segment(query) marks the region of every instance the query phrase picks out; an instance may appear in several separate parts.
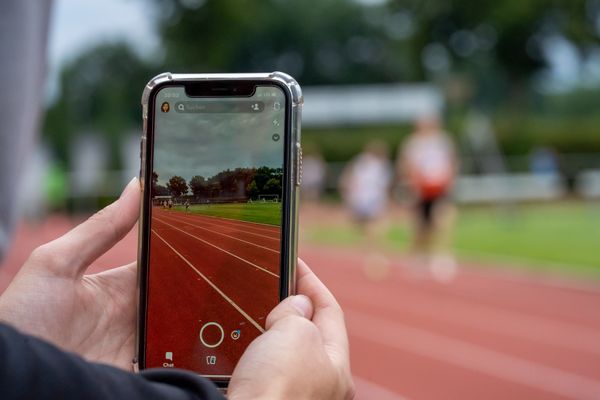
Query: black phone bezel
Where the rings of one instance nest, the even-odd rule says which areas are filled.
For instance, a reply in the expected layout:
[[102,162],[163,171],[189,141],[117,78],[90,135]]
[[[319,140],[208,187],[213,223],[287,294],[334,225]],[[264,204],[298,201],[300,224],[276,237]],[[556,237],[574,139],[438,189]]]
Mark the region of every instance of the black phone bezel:
[[[280,301],[287,297],[290,290],[289,285],[290,264],[288,265],[292,239],[291,202],[290,196],[292,192],[289,185],[295,184],[292,162],[292,152],[294,148],[295,142],[292,136],[293,131],[292,120],[292,98],[288,87],[282,82],[264,79],[217,79],[213,80],[177,80],[158,83],[150,92],[148,101],[146,138],[145,145],[145,173],[143,185],[143,213],[140,242],[141,246],[139,265],[140,270],[139,279],[139,310],[140,316],[138,326],[138,360],[139,369],[145,369],[146,356],[146,332],[147,300],[150,248],[151,192],[151,179],[153,168],[155,117],[155,103],[157,94],[166,87],[184,87],[187,95],[191,97],[215,98],[224,97],[248,97],[252,96],[257,86],[275,86],[281,88],[285,96],[284,151],[282,195],[282,213],[280,263],[280,282],[279,297]],[[227,388],[230,379],[219,379],[209,378],[219,387]]]

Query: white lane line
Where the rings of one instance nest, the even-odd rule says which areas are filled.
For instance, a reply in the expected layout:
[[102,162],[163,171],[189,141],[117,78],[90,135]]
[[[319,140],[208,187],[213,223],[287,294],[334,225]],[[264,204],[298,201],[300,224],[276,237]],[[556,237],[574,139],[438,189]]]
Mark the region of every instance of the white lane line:
[[357,376],[353,376],[354,381],[356,389],[356,399],[360,399],[395,400],[408,400],[407,398],[396,393],[382,386],[361,378]]
[[396,322],[374,317],[368,314],[345,309],[345,314],[350,326],[350,336],[360,337],[361,339],[399,350],[438,360],[480,373],[486,374],[499,379],[528,386],[537,390],[548,392],[574,399],[588,399],[597,398],[600,391],[600,382],[596,380],[573,373],[550,367],[542,364],[506,354],[481,346]]
[[[484,303],[474,297],[470,300],[455,296],[454,293],[442,299],[413,285],[412,280],[395,280],[396,285],[402,285],[403,302],[389,302],[390,291],[383,288],[370,296],[364,296],[359,299],[362,304],[379,307],[396,312],[406,312],[457,325],[470,326],[478,329],[525,339],[530,341],[562,347],[567,349],[600,355],[600,329],[575,322],[565,321],[561,315],[555,318],[533,314],[536,310],[517,310],[498,304]],[[339,265],[345,265],[352,262],[352,257],[356,258],[357,254],[348,254],[343,256],[338,255],[329,266],[340,271],[332,271],[333,275],[342,271]],[[354,291],[349,290],[346,284],[337,289],[336,295],[358,301]],[[595,301],[578,302],[579,307],[594,307]],[[394,265],[394,267],[402,268],[401,264]],[[493,281],[493,276],[487,278]],[[578,307],[574,302],[572,307]],[[397,286],[394,293],[398,293]]]
[[254,222],[252,221],[243,221],[231,218],[222,217],[214,216],[203,214],[194,214],[196,215],[200,215],[204,217],[217,219],[221,220],[230,221],[235,223],[242,222],[245,224],[250,225],[261,225],[258,227],[254,227],[254,229],[259,229],[267,231],[273,231],[266,228],[275,228],[276,230],[277,226],[271,224]]
[[152,232],[162,241],[178,256],[191,268],[204,280],[216,291],[244,317],[263,334],[264,329],[240,307],[230,298],[213,283],[203,274],[189,261],[181,254],[174,248],[161,236],[152,228]]
[[[220,225],[215,222],[211,221],[207,223],[211,226],[218,227],[225,227],[230,229],[234,229],[235,228],[240,232],[264,238],[271,240],[280,241],[280,237],[275,237],[252,232],[242,229],[238,229],[233,225]],[[198,219],[203,219],[201,218],[195,218],[195,217],[191,215],[187,216],[192,218],[193,220],[198,221]],[[189,221],[190,219],[180,218],[186,221]],[[200,216],[203,217],[205,216]]]
[[[279,234],[279,226],[275,225],[253,222],[240,220],[229,218],[213,216],[200,213],[185,214],[191,216],[197,216],[201,218],[214,219],[222,221],[229,224],[229,226],[243,224],[248,228],[266,232],[275,233]],[[262,226],[251,226],[256,224],[260,225]],[[273,228],[268,230],[266,227]]]
[[[203,227],[192,223],[185,219],[181,218],[177,219],[176,217],[176,220],[180,221],[188,225],[216,234],[230,238],[236,240],[270,251],[276,253],[281,253],[278,251],[270,248],[251,242],[226,234],[209,229]],[[163,220],[157,217],[153,217],[161,222],[165,222]]]
[[[507,269],[499,264],[503,262],[520,266],[539,266],[541,263],[545,267],[552,267],[547,270],[566,271],[572,269],[575,265],[565,265],[556,263],[529,261],[518,257],[490,254],[489,257],[470,257],[471,253],[465,253],[461,251],[460,255],[464,255],[469,262],[468,268],[461,270],[464,274],[473,276],[482,279],[490,279],[490,277],[503,280],[510,283],[514,283],[558,289],[565,291],[573,291],[596,296],[600,294],[600,286],[594,281],[587,281],[582,278],[567,278],[556,273],[546,272],[542,273],[539,269],[535,270],[528,268],[519,269],[517,268]],[[487,268],[482,272],[479,267],[473,264],[488,264],[495,268]],[[589,266],[582,265],[584,268]]]
[[[173,225],[163,221],[159,221],[162,223],[195,239],[234,257],[272,276],[279,278],[279,275],[276,274],[245,259],[220,247],[217,246],[207,241],[187,232]],[[154,219],[159,220],[155,216]]]
[[[600,331],[571,323],[546,318],[479,304],[447,299],[440,301],[423,294],[411,293],[411,289],[404,289],[403,294],[404,298],[402,302],[384,302],[386,295],[381,292],[374,296],[362,296],[359,304],[370,306],[380,307],[396,313],[406,313],[413,316],[424,317],[450,324],[518,338],[586,353],[600,354]],[[356,299],[355,292],[342,288],[336,291],[338,298]]]

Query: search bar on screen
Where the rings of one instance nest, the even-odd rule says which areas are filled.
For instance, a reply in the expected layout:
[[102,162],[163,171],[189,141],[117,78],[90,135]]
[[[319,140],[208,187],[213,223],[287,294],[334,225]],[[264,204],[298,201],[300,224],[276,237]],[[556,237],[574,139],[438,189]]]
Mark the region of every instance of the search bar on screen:
[[179,113],[259,113],[263,111],[265,107],[264,102],[260,101],[183,101],[175,103],[175,110]]

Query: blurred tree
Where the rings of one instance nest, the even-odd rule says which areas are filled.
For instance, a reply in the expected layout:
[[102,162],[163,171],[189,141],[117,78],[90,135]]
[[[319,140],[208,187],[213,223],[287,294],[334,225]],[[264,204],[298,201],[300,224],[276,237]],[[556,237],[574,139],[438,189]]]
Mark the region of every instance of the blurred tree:
[[[600,0],[504,0],[500,2],[489,0],[392,0],[381,2],[341,0],[316,0],[300,1],[266,0],[259,2],[247,0],[156,0],[159,28],[166,51],[165,63],[176,71],[262,71],[281,70],[292,73],[303,85],[400,81],[421,81],[427,79],[439,79],[451,73],[464,73],[474,81],[480,95],[476,100],[482,102],[505,97],[506,92],[529,82],[530,77],[547,64],[544,47],[552,37],[564,37],[585,53],[597,49]],[[463,98],[473,88],[463,88]]]
[[418,77],[404,68],[410,65],[404,58],[389,52],[381,28],[369,24],[364,7],[353,1],[338,0],[300,1],[266,0],[262,1],[240,0],[208,0],[204,1],[156,0],[159,28],[166,51],[165,62],[173,71],[234,72],[283,70],[291,74],[305,84],[380,82],[398,81],[405,76],[413,79]]
[[152,174],[151,191],[151,195],[152,197],[157,196],[162,196],[169,195],[170,191],[164,186],[158,184],[158,175],[157,173],[153,171]]
[[[262,0],[154,0],[157,26],[164,50],[150,62],[145,61],[123,43],[104,44],[89,49],[67,64],[61,72],[58,96],[48,109],[43,130],[59,161],[69,168],[69,149],[74,136],[81,132],[92,132],[108,137],[111,157],[110,168],[120,168],[120,136],[140,128],[140,93],[149,78],[164,70],[176,72],[230,72],[283,70],[295,76],[303,85],[373,83],[411,81],[434,81],[446,88],[449,104],[486,106],[492,109],[510,105],[515,113],[524,113],[531,109],[520,101],[536,74],[545,68],[553,41],[560,38],[575,46],[578,56],[584,58],[600,52],[599,42],[600,0],[400,0],[377,1],[351,0]],[[257,189],[262,190],[270,175],[255,178]],[[569,131],[555,136],[565,143],[576,135]],[[518,118],[513,118],[516,122],[503,130],[514,133],[522,124]],[[579,136],[579,144],[596,133],[595,129],[588,134]],[[562,102],[575,110],[578,106],[568,100]],[[506,134],[506,143],[518,139]],[[246,176],[242,179],[247,186],[253,181]],[[336,142],[334,150],[346,154]],[[234,190],[219,186],[212,191]]]
[[282,194],[282,190],[281,181],[279,178],[270,178],[265,184],[263,191],[266,194],[275,194],[280,195]]
[[248,197],[254,200],[256,199],[259,193],[259,191],[255,180],[253,180],[247,185],[246,189],[246,193]]
[[453,73],[465,73],[473,84],[464,90],[468,91],[467,97],[473,97],[476,103],[482,105],[496,105],[521,96],[535,74],[548,65],[548,53],[554,50],[551,43],[560,37],[576,47],[584,59],[598,49],[599,33],[597,22],[600,18],[600,0],[504,0],[499,2],[491,0],[390,0],[386,7],[391,14],[409,15],[415,30],[410,38],[412,50],[409,58],[420,65],[422,76],[435,79]]
[[167,188],[174,197],[180,197],[181,195],[185,195],[188,191],[188,186],[184,178],[178,176],[174,176],[169,179],[167,184]]
[[209,185],[209,197],[219,197],[221,193],[221,186],[220,182],[216,181],[211,181],[211,183]]
[[119,148],[121,136],[129,131],[140,131],[140,100],[142,89],[157,70],[141,59],[125,44],[104,44],[87,50],[63,68],[60,77],[58,98],[51,104],[46,113],[43,129],[59,160],[68,162],[70,145],[76,134],[92,132],[107,137],[111,155],[110,168],[120,168],[121,164]]
[[157,195],[158,195],[158,189],[157,191],[158,181],[158,174],[154,171],[152,172],[151,183],[151,196],[153,197]]
[[199,198],[200,197],[206,196],[208,192],[208,183],[204,177],[198,175],[191,177],[190,184],[190,188],[194,196]]

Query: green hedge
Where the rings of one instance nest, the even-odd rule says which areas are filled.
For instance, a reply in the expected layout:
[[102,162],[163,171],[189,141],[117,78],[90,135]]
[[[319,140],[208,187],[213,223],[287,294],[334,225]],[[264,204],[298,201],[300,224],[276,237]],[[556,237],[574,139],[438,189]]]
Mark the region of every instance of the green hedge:
[[[583,118],[571,117],[567,118],[537,117],[513,115],[496,115],[493,119],[493,125],[501,148],[506,155],[522,155],[527,154],[534,148],[541,146],[550,147],[560,153],[600,153],[600,116]],[[411,125],[343,127],[317,129],[309,128],[303,130],[303,142],[306,153],[318,150],[328,162],[346,161],[359,152],[369,140],[375,138],[383,140],[390,145],[390,156],[395,156],[399,144],[410,131]],[[460,128],[461,123],[452,123],[456,127],[452,133],[456,137],[458,142],[462,143],[460,137],[463,133]]]

